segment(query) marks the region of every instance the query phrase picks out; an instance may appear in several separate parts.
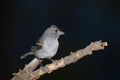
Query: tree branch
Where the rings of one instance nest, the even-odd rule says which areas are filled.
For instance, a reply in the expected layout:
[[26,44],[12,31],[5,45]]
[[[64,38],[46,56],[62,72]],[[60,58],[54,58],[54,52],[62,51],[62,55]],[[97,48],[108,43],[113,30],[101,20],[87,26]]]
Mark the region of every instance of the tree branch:
[[83,49],[78,50],[75,52],[71,52],[70,55],[66,56],[67,57],[62,58],[59,60],[55,60],[50,64],[48,64],[43,67],[41,67],[41,68],[34,71],[33,71],[40,63],[38,62],[40,62],[37,58],[33,59],[28,65],[27,64],[23,70],[19,70],[19,72],[13,75],[15,76],[10,80],[35,80],[39,78],[43,75],[47,73],[51,73],[53,71],[66,66],[67,65],[68,65],[77,61],[83,57],[87,55],[91,55],[93,51],[101,50],[104,49],[105,46],[107,46],[107,42],[95,41],[97,42],[93,42],[85,48]]

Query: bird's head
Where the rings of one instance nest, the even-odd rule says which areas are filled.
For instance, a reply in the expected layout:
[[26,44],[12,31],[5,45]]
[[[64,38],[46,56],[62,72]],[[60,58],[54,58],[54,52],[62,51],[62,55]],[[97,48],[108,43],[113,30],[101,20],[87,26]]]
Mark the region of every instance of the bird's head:
[[66,34],[57,27],[58,26],[52,25],[50,27],[46,29],[45,34],[46,34],[50,37],[59,38],[60,35],[62,35]]

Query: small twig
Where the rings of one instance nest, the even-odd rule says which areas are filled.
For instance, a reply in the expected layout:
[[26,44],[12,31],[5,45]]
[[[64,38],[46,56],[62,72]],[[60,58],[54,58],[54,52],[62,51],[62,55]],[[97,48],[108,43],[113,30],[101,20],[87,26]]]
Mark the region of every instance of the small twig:
[[78,50],[75,52],[71,52],[71,54],[65,57],[60,59],[61,60],[54,60],[51,64],[47,64],[47,65],[41,68],[34,71],[33,70],[39,65],[39,61],[36,59],[35,59],[26,66],[25,67],[22,72],[21,70],[17,73],[16,74],[12,79],[13,80],[35,80],[39,78],[43,75],[47,73],[51,73],[53,71],[66,66],[67,65],[68,65],[77,61],[83,57],[87,55],[91,55],[92,53],[92,51],[96,51],[99,50],[104,49],[105,46],[107,46],[107,42],[95,41],[97,42],[93,42],[85,48],[83,49]]

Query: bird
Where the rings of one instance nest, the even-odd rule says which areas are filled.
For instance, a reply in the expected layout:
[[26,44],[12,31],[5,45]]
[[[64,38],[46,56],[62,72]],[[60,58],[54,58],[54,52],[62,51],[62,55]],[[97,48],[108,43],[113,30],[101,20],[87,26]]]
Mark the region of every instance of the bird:
[[60,30],[61,29],[56,26],[56,25],[52,25],[46,29],[40,38],[36,41],[35,45],[32,46],[29,52],[28,52],[22,56],[21,55],[21,59],[23,59],[30,55],[34,55],[36,58],[41,59],[50,59],[55,56],[58,50],[59,45],[59,41],[58,40],[60,36],[66,34],[64,32]]

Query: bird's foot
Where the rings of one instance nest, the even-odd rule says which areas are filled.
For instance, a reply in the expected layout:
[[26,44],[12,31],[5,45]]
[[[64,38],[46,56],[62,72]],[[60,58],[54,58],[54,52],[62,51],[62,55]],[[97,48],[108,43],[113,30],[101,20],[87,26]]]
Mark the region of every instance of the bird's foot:
[[50,59],[49,59],[51,62],[52,63],[56,60]]

